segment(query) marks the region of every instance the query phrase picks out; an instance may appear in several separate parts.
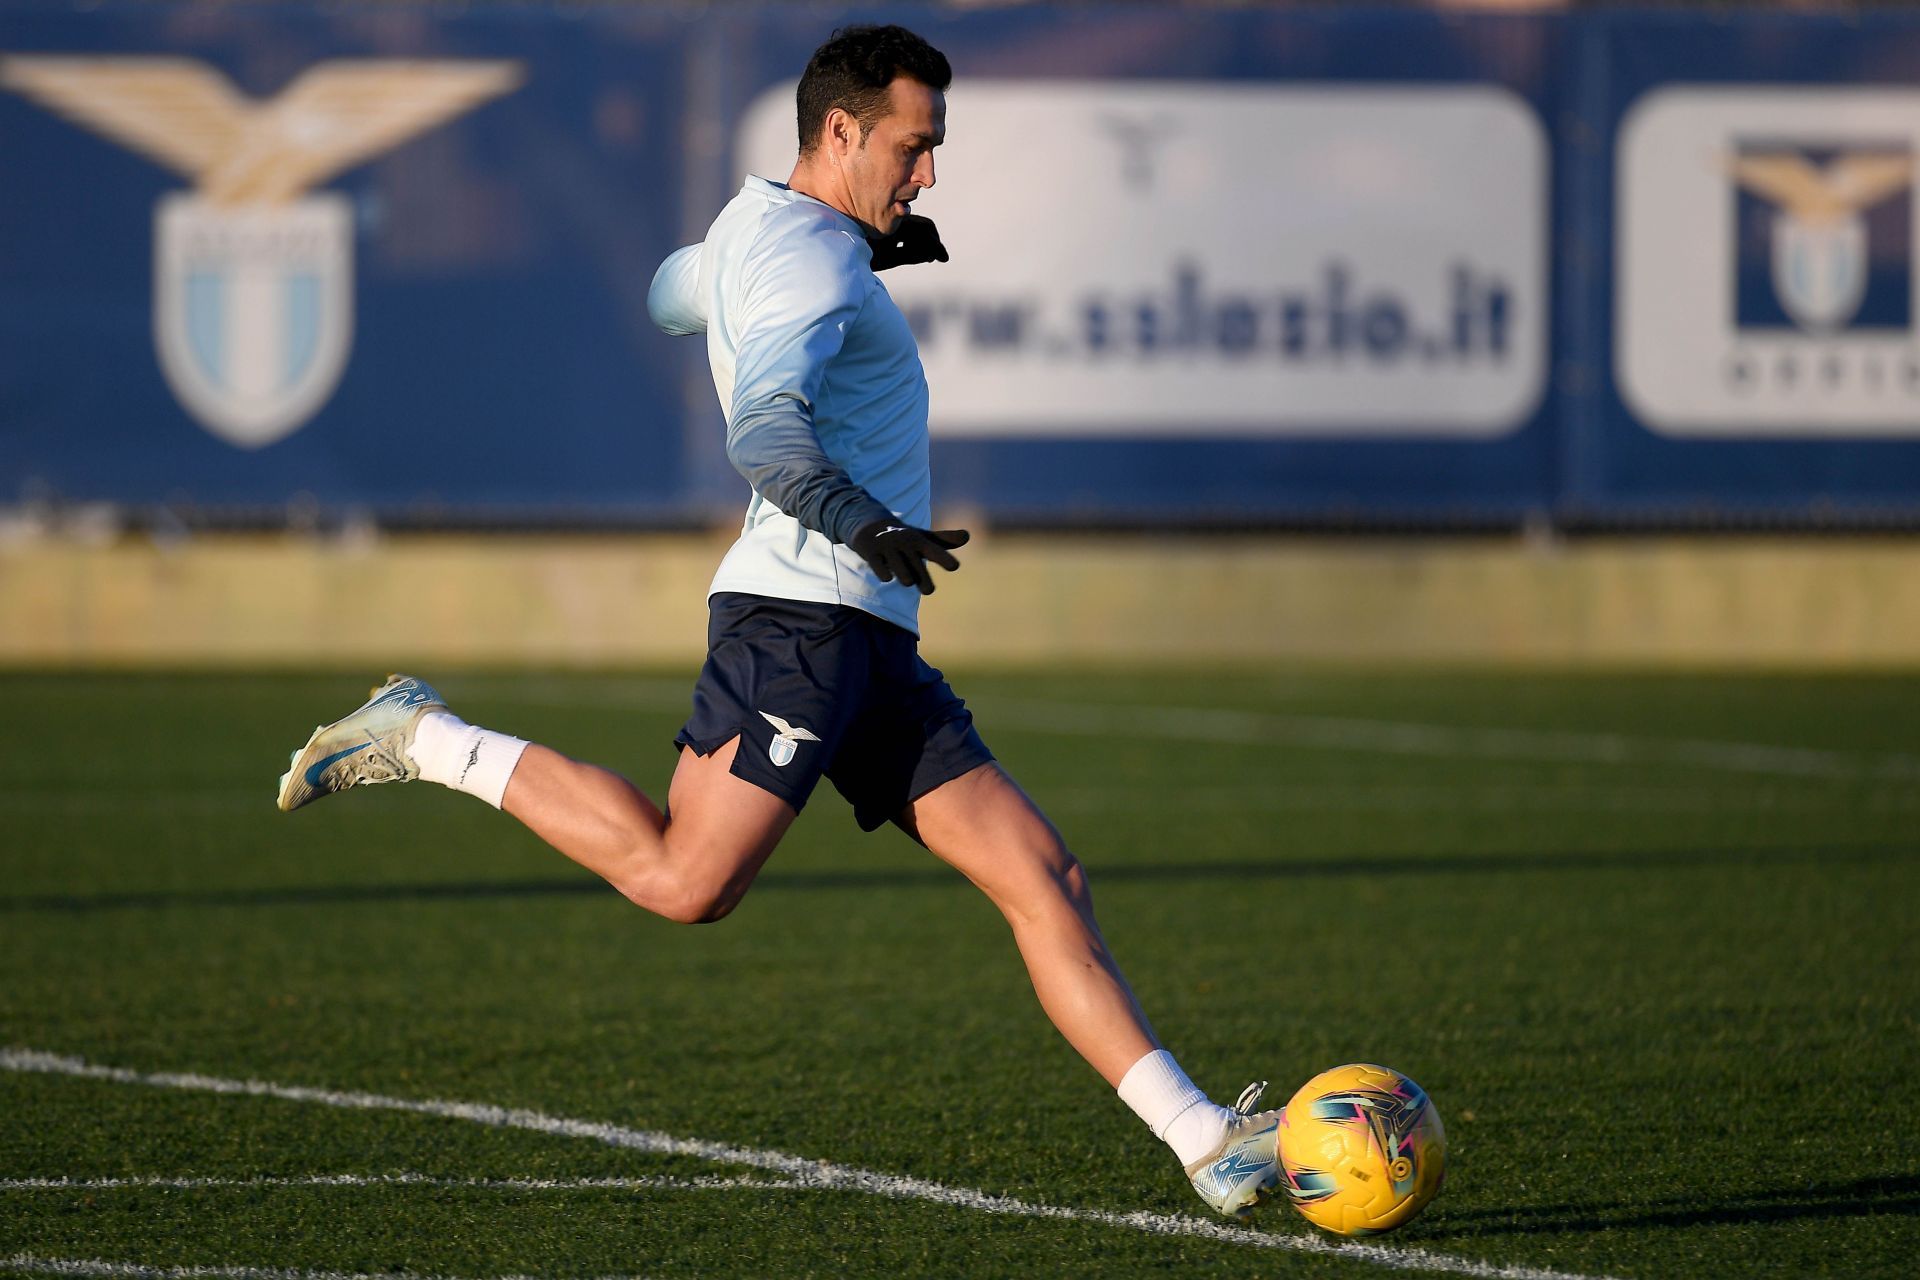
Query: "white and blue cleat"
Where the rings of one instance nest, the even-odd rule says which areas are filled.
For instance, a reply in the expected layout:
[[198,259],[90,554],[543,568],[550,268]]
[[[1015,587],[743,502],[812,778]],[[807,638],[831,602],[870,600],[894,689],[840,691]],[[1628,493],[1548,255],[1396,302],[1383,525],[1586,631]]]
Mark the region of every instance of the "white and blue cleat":
[[1185,1167],[1196,1193],[1210,1206],[1227,1217],[1245,1220],[1253,1208],[1268,1198],[1283,1179],[1277,1145],[1283,1109],[1254,1113],[1252,1109],[1267,1086],[1264,1081],[1247,1086],[1233,1108],[1236,1115],[1220,1145],[1207,1156]]
[[371,692],[369,701],[341,720],[315,729],[306,744],[292,754],[289,771],[280,777],[277,801],[279,810],[290,812],[327,795],[355,786],[411,780],[420,775],[409,754],[418,719],[429,712],[446,710],[445,703],[433,688],[417,678],[395,674]]

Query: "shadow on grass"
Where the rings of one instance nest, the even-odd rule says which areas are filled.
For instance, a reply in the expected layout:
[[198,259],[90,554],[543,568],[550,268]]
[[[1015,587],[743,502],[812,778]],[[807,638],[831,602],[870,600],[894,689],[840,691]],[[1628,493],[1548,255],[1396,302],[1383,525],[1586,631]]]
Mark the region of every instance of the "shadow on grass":
[[[1529,856],[1479,854],[1291,860],[1270,862],[1210,861],[1146,864],[1090,865],[1094,886],[1113,885],[1421,875],[1554,873],[1571,871],[1646,870],[1920,860],[1920,848],[1905,846],[1826,847],[1759,850],[1672,850],[1557,853]],[[74,912],[185,907],[241,907],[413,901],[423,902],[607,894],[613,891],[597,879],[577,876],[519,880],[301,886],[268,888],[192,889],[93,894],[55,894],[0,897],[0,912]],[[945,865],[930,861],[914,867],[812,871],[765,870],[756,881],[755,892],[963,887],[966,881]]]
[[1920,1175],[1858,1179],[1850,1182],[1790,1187],[1738,1195],[1718,1203],[1696,1196],[1614,1205],[1592,1203],[1476,1209],[1448,1213],[1444,1221],[1433,1223],[1438,1234],[1445,1237],[1470,1238],[1492,1236],[1594,1232],[1626,1228],[1654,1228],[1773,1223],[1813,1219],[1830,1219],[1885,1215],[1907,1217],[1920,1216]]

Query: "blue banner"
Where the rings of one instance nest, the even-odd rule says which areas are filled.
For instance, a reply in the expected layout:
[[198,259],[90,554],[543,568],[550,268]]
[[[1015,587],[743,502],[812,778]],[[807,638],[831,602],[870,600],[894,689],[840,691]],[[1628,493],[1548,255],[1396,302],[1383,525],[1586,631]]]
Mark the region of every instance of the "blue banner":
[[411,522],[687,523],[727,518],[742,506],[700,340],[661,336],[644,313],[652,270],[673,247],[696,240],[748,171],[782,179],[794,155],[791,86],[811,50],[838,24],[903,21],[944,49],[957,69],[938,181],[918,206],[938,221],[954,259],[883,276],[917,333],[932,392],[936,502],[1027,522],[1460,524],[1920,519],[1920,352],[1914,264],[1920,17],[1660,14],[1442,15],[1395,10],[1219,11],[1142,7],[573,9],[23,3],[0,12],[0,504],[41,497],[266,521],[309,508]]
[[1595,53],[1602,150],[1584,215],[1598,268],[1578,289],[1592,318],[1582,359],[1601,370],[1592,402],[1569,401],[1567,510],[1621,519],[1789,519],[1846,522],[1920,519],[1920,337],[1915,308],[1915,164],[1920,142],[1920,21],[1912,14],[1855,14],[1844,19],[1753,13],[1708,21],[1693,15],[1595,15],[1582,36]]
[[0,13],[0,355],[0,501],[27,494],[240,513],[304,502],[420,516],[552,512],[688,513],[699,501],[686,490],[677,360],[647,321],[643,299],[654,265],[676,244],[684,23],[640,9],[581,23],[521,11],[468,20],[409,10],[136,5]]

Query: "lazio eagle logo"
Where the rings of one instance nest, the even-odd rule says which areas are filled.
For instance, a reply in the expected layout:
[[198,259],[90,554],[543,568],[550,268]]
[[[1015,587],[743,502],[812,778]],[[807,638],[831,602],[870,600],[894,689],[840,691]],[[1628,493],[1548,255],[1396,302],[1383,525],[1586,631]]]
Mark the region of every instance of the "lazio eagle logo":
[[257,449],[302,427],[329,399],[347,363],[353,328],[352,215],[348,199],[336,194],[304,194],[337,175],[519,86],[518,64],[501,61],[340,60],[315,65],[272,100],[248,99],[217,71],[194,60],[166,57],[0,56],[0,84],[175,171],[194,183],[194,191],[163,196],[155,216],[154,331],[161,369],[180,404],[207,430],[237,446]]
[[775,733],[769,744],[768,752],[771,762],[777,767],[784,767],[795,758],[799,742],[821,742],[820,738],[809,730],[801,726],[791,724],[784,719],[762,710],[761,715],[774,728]]
[[1865,212],[1913,185],[1914,158],[1908,153],[1855,148],[1819,165],[1804,151],[1782,145],[1744,148],[1731,165],[1736,184],[1775,208],[1771,229],[1771,270],[1774,290],[1784,312],[1805,331],[1826,334],[1847,326],[1859,310],[1866,292],[1870,256]]

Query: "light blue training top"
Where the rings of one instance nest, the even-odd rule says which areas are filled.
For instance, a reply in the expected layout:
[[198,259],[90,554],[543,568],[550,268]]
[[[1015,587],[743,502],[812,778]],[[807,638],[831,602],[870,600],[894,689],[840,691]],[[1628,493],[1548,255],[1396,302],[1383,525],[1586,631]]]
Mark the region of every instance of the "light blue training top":
[[917,634],[918,590],[882,580],[845,543],[860,528],[878,519],[925,527],[930,519],[928,388],[914,338],[903,315],[870,268],[871,252],[859,222],[781,184],[751,176],[712,224],[704,243],[679,249],[658,268],[649,295],[649,314],[667,334],[706,333],[712,377],[727,421],[727,457],[753,487],[741,535],[720,564],[709,594],[731,591],[857,607]]

